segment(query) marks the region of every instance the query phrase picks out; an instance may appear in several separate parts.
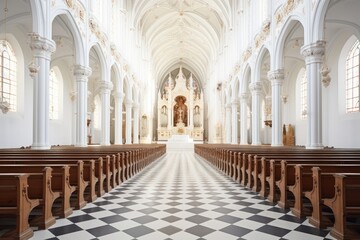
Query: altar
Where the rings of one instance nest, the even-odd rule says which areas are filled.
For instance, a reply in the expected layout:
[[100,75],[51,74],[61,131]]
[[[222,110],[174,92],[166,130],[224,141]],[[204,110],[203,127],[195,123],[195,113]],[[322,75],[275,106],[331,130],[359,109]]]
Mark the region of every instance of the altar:
[[172,135],[170,139],[166,142],[166,151],[169,152],[175,152],[179,151],[186,152],[194,152],[194,142],[192,138],[191,139],[189,135]]
[[[172,136],[177,136],[182,135],[187,136],[191,139],[198,141],[203,141],[203,118],[204,110],[203,95],[200,83],[192,73],[186,69],[181,67],[168,74],[168,78],[164,80],[159,90],[158,97],[158,114],[157,141],[173,141]],[[175,137],[175,139],[180,139],[186,141],[186,138]]]

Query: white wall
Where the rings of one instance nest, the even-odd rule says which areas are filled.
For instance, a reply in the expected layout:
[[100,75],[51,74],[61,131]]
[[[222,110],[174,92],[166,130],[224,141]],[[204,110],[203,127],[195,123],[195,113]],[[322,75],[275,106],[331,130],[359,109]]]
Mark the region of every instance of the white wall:
[[7,39],[12,46],[17,58],[17,66],[19,70],[17,73],[17,79],[19,79],[17,86],[18,95],[17,104],[18,109],[17,112],[9,112],[6,114],[0,113],[0,148],[11,148],[15,147],[28,146],[32,144],[32,137],[33,99],[33,80],[29,77],[28,70],[24,68],[32,59],[28,57],[31,55],[29,48],[23,46],[28,46],[26,41],[27,37],[24,32],[17,29],[13,29],[10,31],[14,34],[7,34]]

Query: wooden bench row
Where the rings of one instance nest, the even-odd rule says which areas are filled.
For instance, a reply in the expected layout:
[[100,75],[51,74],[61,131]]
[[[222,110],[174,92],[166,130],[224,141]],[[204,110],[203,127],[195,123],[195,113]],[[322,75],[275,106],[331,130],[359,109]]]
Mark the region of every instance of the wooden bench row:
[[[339,178],[337,174],[342,174],[344,179],[356,178],[355,176],[360,173],[360,150],[354,150],[309,150],[294,148],[246,147],[236,147],[229,145],[217,145],[213,146],[209,145],[196,145],[195,150],[198,154],[220,169],[223,173],[227,175],[244,186],[260,193],[261,196],[266,197],[273,203],[277,202],[280,207],[285,208],[293,206],[292,211],[296,216],[301,217],[305,216],[310,212],[311,218],[308,220],[317,227],[324,227],[329,225],[321,217],[325,205],[332,209],[335,219],[335,224],[332,229],[331,234],[339,239],[344,239],[357,234],[359,238],[360,232],[354,233],[346,225],[346,217],[354,216],[359,218],[360,214],[360,198],[357,196],[345,198],[343,202],[343,207],[339,208],[336,204],[330,206],[329,201],[324,199],[333,199],[338,191],[335,183],[335,179]],[[348,180],[347,187],[356,189],[360,186],[360,182]],[[305,199],[311,203],[311,211],[308,211],[304,206]],[[318,185],[322,178],[327,178],[326,182],[331,184]],[[347,210],[344,216],[340,214],[344,208]],[[321,195],[321,192],[328,194]]]
[[[93,149],[87,151],[83,149],[72,148],[68,149],[58,149],[54,151],[30,151],[26,150],[14,151],[0,150],[0,189],[10,193],[5,196],[0,195],[0,219],[16,218],[16,228],[2,234],[0,239],[27,239],[34,235],[29,225],[36,226],[40,229],[45,229],[55,223],[55,216],[66,217],[71,214],[73,208],[79,209],[85,206],[87,202],[93,201],[98,197],[135,175],[156,159],[165,153],[165,145],[149,145],[145,148],[138,149],[134,148],[110,148],[106,149],[102,148],[97,151]],[[34,218],[38,210],[40,215]],[[0,220],[0,227],[4,222]]]

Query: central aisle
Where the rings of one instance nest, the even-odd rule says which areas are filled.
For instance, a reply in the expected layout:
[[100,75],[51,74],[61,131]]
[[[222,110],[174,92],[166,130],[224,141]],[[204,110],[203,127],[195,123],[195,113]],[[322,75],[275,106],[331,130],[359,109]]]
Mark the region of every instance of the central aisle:
[[323,239],[329,232],[312,228],[305,219],[300,220],[285,212],[260,198],[255,194],[246,190],[223,175],[193,153],[167,153],[165,156],[148,167],[142,173],[108,193],[93,203],[89,203],[84,209],[76,211],[67,219],[58,219],[55,225],[47,230],[35,232],[33,239],[107,239],[111,240],[144,239],[154,240],[169,239],[189,240],[196,239],[224,240],[239,239],[310,239]]

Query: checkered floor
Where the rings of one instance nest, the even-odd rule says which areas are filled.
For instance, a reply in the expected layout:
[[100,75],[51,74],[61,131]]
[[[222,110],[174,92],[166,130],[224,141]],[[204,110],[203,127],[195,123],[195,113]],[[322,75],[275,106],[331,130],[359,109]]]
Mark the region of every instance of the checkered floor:
[[151,165],[142,173],[108,193],[94,202],[86,205],[83,209],[76,211],[67,219],[59,219],[49,230],[35,231],[33,239],[80,239],[119,239],[123,240],[132,239],[150,240],[173,239],[185,240],[200,239],[218,240],[249,239],[255,240],[260,239],[308,239],[332,239],[327,231],[313,228],[306,219],[297,219],[289,211],[285,212],[235,183],[193,153],[167,153],[165,157],[161,158]]

